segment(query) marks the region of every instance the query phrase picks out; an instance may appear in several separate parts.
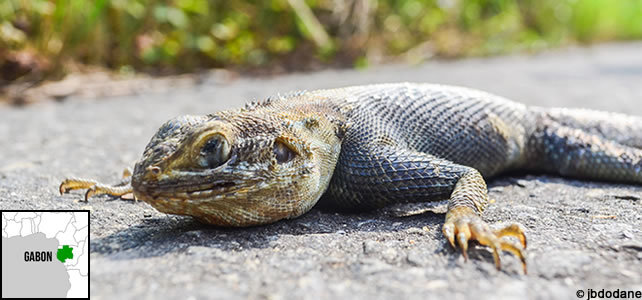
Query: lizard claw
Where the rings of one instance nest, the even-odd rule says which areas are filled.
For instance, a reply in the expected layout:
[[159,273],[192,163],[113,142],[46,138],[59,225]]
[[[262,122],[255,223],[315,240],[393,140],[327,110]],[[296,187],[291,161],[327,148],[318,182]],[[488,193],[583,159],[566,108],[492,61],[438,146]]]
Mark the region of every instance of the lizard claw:
[[[524,272],[527,273],[526,261],[523,253],[526,246],[526,238],[523,230],[519,224],[511,224],[498,230],[494,230],[490,229],[489,225],[470,209],[465,207],[451,209],[448,214],[445,223],[442,228],[444,236],[448,239],[449,243],[455,248],[455,236],[457,241],[457,245],[461,248],[464,258],[468,260],[467,249],[469,240],[476,240],[481,244],[490,247],[493,253],[494,262],[497,269],[501,269],[499,251],[504,250],[512,253],[520,259]],[[519,238],[520,244],[502,238],[508,236]]]
[[456,224],[455,227],[457,231],[457,242],[459,246],[460,247],[465,260],[466,262],[468,259],[467,251],[468,249],[468,240],[470,239],[471,235],[471,230],[467,227],[461,224]]

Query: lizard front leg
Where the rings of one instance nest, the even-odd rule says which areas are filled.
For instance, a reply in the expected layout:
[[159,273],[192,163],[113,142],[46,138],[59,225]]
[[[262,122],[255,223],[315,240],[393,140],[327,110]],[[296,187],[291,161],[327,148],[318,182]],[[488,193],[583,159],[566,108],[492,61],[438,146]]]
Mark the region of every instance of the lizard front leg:
[[[481,244],[492,248],[496,267],[500,269],[499,251],[504,250],[513,253],[521,260],[525,272],[526,264],[523,252],[526,246],[526,237],[520,225],[512,224],[498,230],[492,230],[486,222],[482,220],[481,215],[488,202],[487,188],[484,179],[476,169],[458,164],[424,153],[396,146],[356,143],[346,143],[338,164],[329,190],[335,205],[349,209],[359,207],[377,208],[389,204],[401,202],[413,202],[449,199],[449,206],[443,230],[444,235],[453,247],[459,246],[466,259],[469,240],[476,240]],[[515,243],[503,237],[516,237],[521,243]]]
[[130,169],[125,169],[123,173],[123,179],[119,183],[112,185],[104,184],[91,179],[73,178],[67,178],[59,185],[59,191],[61,195],[72,190],[83,189],[87,189],[84,199],[86,202],[91,197],[97,195],[106,194],[119,197],[133,192],[131,184],[131,173]]

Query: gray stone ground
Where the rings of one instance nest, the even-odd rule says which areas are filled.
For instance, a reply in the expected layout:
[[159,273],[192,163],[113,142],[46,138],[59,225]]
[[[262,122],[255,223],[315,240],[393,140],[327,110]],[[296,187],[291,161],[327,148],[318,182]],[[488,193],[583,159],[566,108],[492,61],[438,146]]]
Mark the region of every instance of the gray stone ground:
[[398,208],[359,214],[343,214],[315,209],[302,217],[262,227],[243,229],[222,229],[201,225],[190,218],[161,214],[145,204],[98,197],[85,204],[80,193],[58,196],[58,182],[70,175],[90,177],[109,182],[117,181],[122,168],[132,165],[155,130],[165,120],[180,114],[202,114],[241,105],[246,101],[293,89],[315,89],[376,82],[421,81],[455,84],[483,89],[532,105],[586,107],[642,115],[642,43],[624,43],[581,49],[558,50],[542,54],[436,62],[416,66],[388,65],[360,71],[327,71],[310,74],[295,74],[267,79],[243,78],[229,82],[206,80],[195,88],[179,88],[164,94],[152,93],[94,101],[71,98],[61,103],[48,102],[20,108],[0,107],[0,205],[2,209],[91,209],[91,296],[95,299],[135,298],[177,298],[362,299],[446,298],[451,299],[577,299],[576,290],[624,289],[642,291],[642,186],[574,180],[542,175],[515,175],[490,180],[490,195],[494,200],[484,217],[490,223],[519,222],[527,228],[529,275],[523,275],[517,259],[506,253],[502,254],[503,271],[495,271],[490,252],[482,246],[473,247],[468,263],[447,244],[439,231],[444,215],[432,212],[400,218]]

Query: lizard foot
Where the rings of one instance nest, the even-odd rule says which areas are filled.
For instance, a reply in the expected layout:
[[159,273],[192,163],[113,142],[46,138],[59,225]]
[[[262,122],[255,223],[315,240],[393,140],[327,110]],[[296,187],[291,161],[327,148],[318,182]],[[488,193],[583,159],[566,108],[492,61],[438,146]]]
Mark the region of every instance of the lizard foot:
[[[527,273],[526,261],[523,253],[527,243],[525,235],[521,226],[517,224],[511,224],[497,230],[492,230],[487,223],[480,218],[473,210],[467,207],[457,207],[450,210],[447,214],[445,223],[442,228],[444,236],[448,239],[452,247],[456,248],[455,240],[461,249],[465,259],[468,260],[467,249],[469,240],[476,240],[481,244],[490,247],[493,252],[493,256],[496,267],[499,271],[501,267],[499,255],[500,250],[511,252],[520,259],[523,267],[524,273]],[[509,236],[519,238],[520,244],[502,238]]]
[[59,185],[59,191],[61,195],[72,190],[83,189],[87,189],[84,200],[88,201],[89,198],[96,195],[106,194],[119,197],[134,192],[130,184],[131,176],[131,171],[127,168],[123,173],[123,180],[117,184],[113,185],[102,184],[94,180],[75,178],[67,178]]

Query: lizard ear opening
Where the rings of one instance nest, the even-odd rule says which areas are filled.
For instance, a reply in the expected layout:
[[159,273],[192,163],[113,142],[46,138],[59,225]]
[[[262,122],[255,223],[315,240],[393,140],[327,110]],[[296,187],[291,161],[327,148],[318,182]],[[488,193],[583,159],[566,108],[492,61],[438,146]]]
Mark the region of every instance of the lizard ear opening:
[[296,155],[296,154],[288,145],[283,142],[279,140],[276,140],[274,144],[273,151],[275,155],[277,162],[281,164],[284,163],[291,161]]
[[203,167],[211,168],[215,168],[223,164],[229,159],[231,150],[230,144],[224,136],[220,134],[214,134],[207,139],[203,144],[200,149],[198,160],[198,164]]

